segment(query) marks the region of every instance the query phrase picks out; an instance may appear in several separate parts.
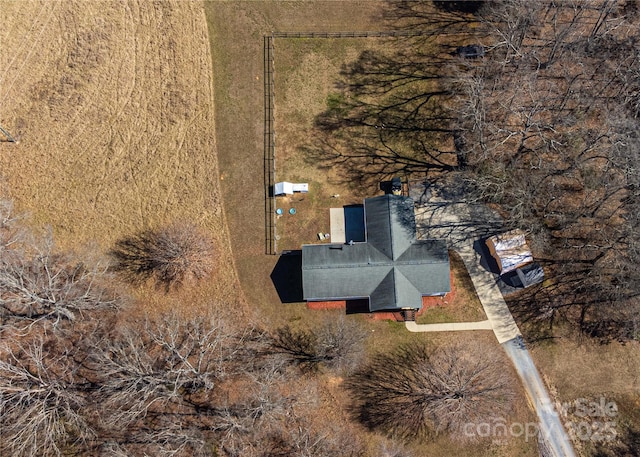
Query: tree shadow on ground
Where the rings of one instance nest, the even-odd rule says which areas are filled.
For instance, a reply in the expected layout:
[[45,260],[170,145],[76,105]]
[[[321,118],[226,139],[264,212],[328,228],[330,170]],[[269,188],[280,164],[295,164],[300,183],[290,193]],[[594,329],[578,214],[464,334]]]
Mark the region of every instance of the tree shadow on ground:
[[459,13],[466,13],[471,14],[478,13],[481,8],[485,3],[485,0],[480,1],[468,0],[463,1],[447,0],[433,0],[434,6],[440,10],[452,13],[458,12]]
[[[423,94],[422,106],[388,109],[361,104],[341,113],[336,113],[332,108],[316,117],[313,140],[301,148],[307,162],[321,169],[332,169],[336,170],[340,180],[351,187],[378,187],[378,183],[398,176],[421,175],[438,173],[453,170],[457,162],[454,151],[441,150],[438,145],[447,142],[449,116],[439,107],[427,105],[435,103],[428,98],[444,96],[442,94]],[[397,105],[404,103],[396,100]]]
[[302,149],[307,161],[320,169],[336,169],[342,182],[353,187],[377,187],[378,182],[397,176],[427,176],[431,179],[458,167],[453,138],[455,115],[450,108],[452,95],[448,78],[454,71],[448,67],[459,65],[463,60],[451,56],[451,51],[462,44],[466,44],[470,24],[479,22],[475,16],[459,8],[435,8],[428,2],[389,2],[382,18],[390,29],[419,34],[414,36],[387,38],[383,50],[365,50],[354,61],[343,66],[339,79],[335,84],[337,92],[328,97],[326,110],[315,118],[312,138]]
[[478,17],[482,12],[482,7],[488,2],[480,1],[461,1],[437,0],[433,2],[406,0],[388,2],[382,14],[382,18],[390,28],[411,31],[418,31],[422,32],[429,31],[434,34],[441,35],[450,35],[463,38],[473,35],[477,36],[479,27],[481,23]]

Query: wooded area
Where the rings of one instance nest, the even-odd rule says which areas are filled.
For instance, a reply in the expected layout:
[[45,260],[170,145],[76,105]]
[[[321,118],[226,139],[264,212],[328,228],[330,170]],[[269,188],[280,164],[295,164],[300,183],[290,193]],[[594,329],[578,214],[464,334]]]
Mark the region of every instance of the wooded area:
[[[39,236],[25,228],[23,217],[15,216],[10,202],[0,201],[0,217],[0,453],[21,456],[87,455],[116,456],[124,455],[262,457],[286,456],[363,457],[372,454],[393,457],[410,457],[397,437],[411,441],[445,433],[462,438],[461,428],[465,423],[485,421],[507,412],[512,399],[511,378],[502,372],[503,362],[484,347],[481,353],[463,345],[443,345],[437,349],[415,343],[372,356],[367,355],[369,333],[360,321],[330,314],[310,327],[290,324],[272,328],[228,307],[226,303],[212,303],[210,315],[189,317],[173,312],[132,318],[132,301],[121,294],[133,270],[125,270],[117,263],[111,265],[60,253],[50,235]],[[338,394],[345,397],[336,405],[325,403],[336,395],[327,393],[326,382],[343,384],[347,387]],[[363,439],[363,427],[384,433],[378,440],[380,449],[374,450]],[[194,250],[184,248],[170,262],[188,266]],[[172,240],[194,246],[181,230]],[[147,240],[164,230],[148,230]],[[186,232],[194,236],[199,232],[193,227]],[[146,281],[159,281],[151,273]]]
[[[317,421],[321,405],[317,377],[305,375],[309,368],[332,370],[337,374],[348,374],[362,349],[364,334],[354,322],[328,321],[316,331],[277,329],[272,333],[249,322],[224,304],[212,304],[212,316],[186,317],[173,313],[148,316],[143,321],[128,318],[129,300],[121,295],[120,279],[110,268],[58,253],[50,236],[36,236],[23,226],[22,217],[14,216],[10,202],[0,202],[0,334],[0,454],[20,456],[47,455],[176,455],[274,456],[278,455],[349,456],[363,455],[364,445],[352,437],[348,424]],[[193,249],[182,249],[170,262],[191,265]],[[191,237],[169,237],[192,248]]]
[[[345,178],[361,186],[398,175],[444,185],[459,199],[493,205],[505,219],[505,228],[522,228],[531,236],[535,256],[546,270],[547,282],[520,295],[513,307],[522,320],[550,326],[559,318],[572,323],[588,335],[606,338],[637,338],[640,282],[636,265],[640,259],[638,222],[639,173],[640,55],[640,14],[634,1],[532,2],[434,2],[390,2],[385,18],[396,27],[424,31],[422,36],[400,40],[394,53],[365,52],[342,72],[341,91],[329,98],[328,109],[315,120],[320,140],[307,147],[312,160],[341,166]],[[485,50],[483,57],[457,55],[458,47],[477,44]]]

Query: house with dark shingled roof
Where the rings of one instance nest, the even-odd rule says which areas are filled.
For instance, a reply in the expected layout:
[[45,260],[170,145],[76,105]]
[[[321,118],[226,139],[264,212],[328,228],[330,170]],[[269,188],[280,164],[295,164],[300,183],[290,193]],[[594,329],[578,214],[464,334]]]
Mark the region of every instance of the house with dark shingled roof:
[[422,308],[422,296],[441,296],[450,291],[450,279],[448,251],[442,240],[417,240],[413,198],[395,195],[384,195],[364,200],[365,241],[345,244],[326,244],[304,245],[302,249],[303,298],[308,301],[323,301],[368,299],[370,312],[381,311],[416,310]]

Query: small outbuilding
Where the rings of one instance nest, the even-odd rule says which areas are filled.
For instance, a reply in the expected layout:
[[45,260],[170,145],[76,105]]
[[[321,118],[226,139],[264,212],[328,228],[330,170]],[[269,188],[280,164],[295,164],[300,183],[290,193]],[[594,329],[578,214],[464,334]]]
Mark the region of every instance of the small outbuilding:
[[308,183],[297,183],[283,182],[279,182],[274,185],[274,195],[277,196],[288,195],[292,195],[297,192],[305,193],[309,191]]
[[512,287],[521,288],[526,288],[544,281],[544,272],[541,266],[533,261],[533,256],[531,250],[527,244],[524,231],[518,230],[513,230],[508,232],[488,238],[486,243],[492,257],[496,260],[501,278],[504,283]]
[[526,241],[525,234],[522,230],[516,229],[488,238],[486,243],[492,257],[496,260],[500,274],[507,273],[527,264],[533,261],[533,257],[530,249]]

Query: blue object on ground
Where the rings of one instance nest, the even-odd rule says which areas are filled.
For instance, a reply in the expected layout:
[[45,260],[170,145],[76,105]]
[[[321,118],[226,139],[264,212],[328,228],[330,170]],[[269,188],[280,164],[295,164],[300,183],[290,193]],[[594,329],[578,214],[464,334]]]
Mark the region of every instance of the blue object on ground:
[[290,208],[289,213],[292,215],[294,215],[296,212],[295,208]]
[[279,209],[276,209],[276,213],[277,215],[281,215],[283,214],[283,210],[281,208],[277,208]]

